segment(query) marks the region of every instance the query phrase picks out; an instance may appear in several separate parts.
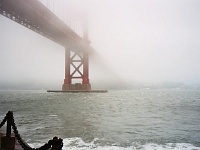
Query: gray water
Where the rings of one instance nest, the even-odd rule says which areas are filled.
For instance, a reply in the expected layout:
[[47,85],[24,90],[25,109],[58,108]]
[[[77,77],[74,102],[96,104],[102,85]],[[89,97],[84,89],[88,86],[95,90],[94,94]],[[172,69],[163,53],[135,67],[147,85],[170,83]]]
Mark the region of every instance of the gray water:
[[197,90],[185,90],[175,89],[155,90],[146,89],[142,90],[112,90],[107,93],[48,93],[45,91],[0,91],[0,122],[9,110],[14,112],[15,121],[22,138],[29,144],[34,147],[39,147],[55,136],[57,136],[64,139],[64,149],[108,149],[106,150],[116,149],[196,149],[200,150],[200,92]]

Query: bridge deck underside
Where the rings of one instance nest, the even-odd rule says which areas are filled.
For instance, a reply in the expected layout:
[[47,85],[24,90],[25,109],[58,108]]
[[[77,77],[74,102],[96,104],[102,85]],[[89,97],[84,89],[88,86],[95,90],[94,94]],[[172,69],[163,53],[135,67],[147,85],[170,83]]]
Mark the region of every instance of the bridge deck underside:
[[39,1],[35,0],[0,0],[0,13],[10,19],[32,30],[61,45],[65,47],[73,47],[72,51],[83,51],[85,46],[87,43],[77,34],[71,29],[61,20],[53,13],[41,3]]

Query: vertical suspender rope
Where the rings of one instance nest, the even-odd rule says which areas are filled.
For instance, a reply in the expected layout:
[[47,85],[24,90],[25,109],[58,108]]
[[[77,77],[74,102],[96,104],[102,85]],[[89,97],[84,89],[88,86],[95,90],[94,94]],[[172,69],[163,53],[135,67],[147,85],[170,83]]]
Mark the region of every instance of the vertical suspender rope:
[[65,19],[64,14],[64,10],[65,12],[64,5],[65,7],[63,0],[62,3],[62,18],[65,23],[64,17]]
[[54,8],[54,0],[53,3],[53,12],[55,15]]
[[47,0],[47,8],[50,9],[49,4],[49,0]]

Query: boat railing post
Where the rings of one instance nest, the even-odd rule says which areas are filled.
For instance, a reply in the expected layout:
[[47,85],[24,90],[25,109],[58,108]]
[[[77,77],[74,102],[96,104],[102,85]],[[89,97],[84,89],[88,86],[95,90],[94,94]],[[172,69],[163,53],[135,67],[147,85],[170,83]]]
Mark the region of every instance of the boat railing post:
[[13,114],[10,110],[7,114],[7,124],[6,137],[11,137],[11,121]]
[[6,136],[1,137],[1,149],[10,150],[14,150],[15,148],[15,137],[13,136],[11,136],[11,129],[13,116],[13,112],[9,111],[6,115],[7,125],[6,132]]

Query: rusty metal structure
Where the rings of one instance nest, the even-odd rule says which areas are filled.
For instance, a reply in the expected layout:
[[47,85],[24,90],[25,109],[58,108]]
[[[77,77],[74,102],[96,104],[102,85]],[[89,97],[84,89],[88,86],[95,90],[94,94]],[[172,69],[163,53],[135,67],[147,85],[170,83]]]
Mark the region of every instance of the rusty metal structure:
[[[62,91],[71,91],[75,90],[80,91],[91,91],[91,86],[89,80],[89,55],[94,49],[90,46],[90,42],[89,42],[87,33],[87,29],[85,30],[83,38],[82,38],[76,33],[60,19],[56,15],[50,11],[47,7],[37,0],[0,0],[0,14],[31,30],[57,43],[65,48],[65,74],[64,83],[62,87]],[[73,84],[72,81],[73,79],[81,79],[83,83],[79,83]]]

